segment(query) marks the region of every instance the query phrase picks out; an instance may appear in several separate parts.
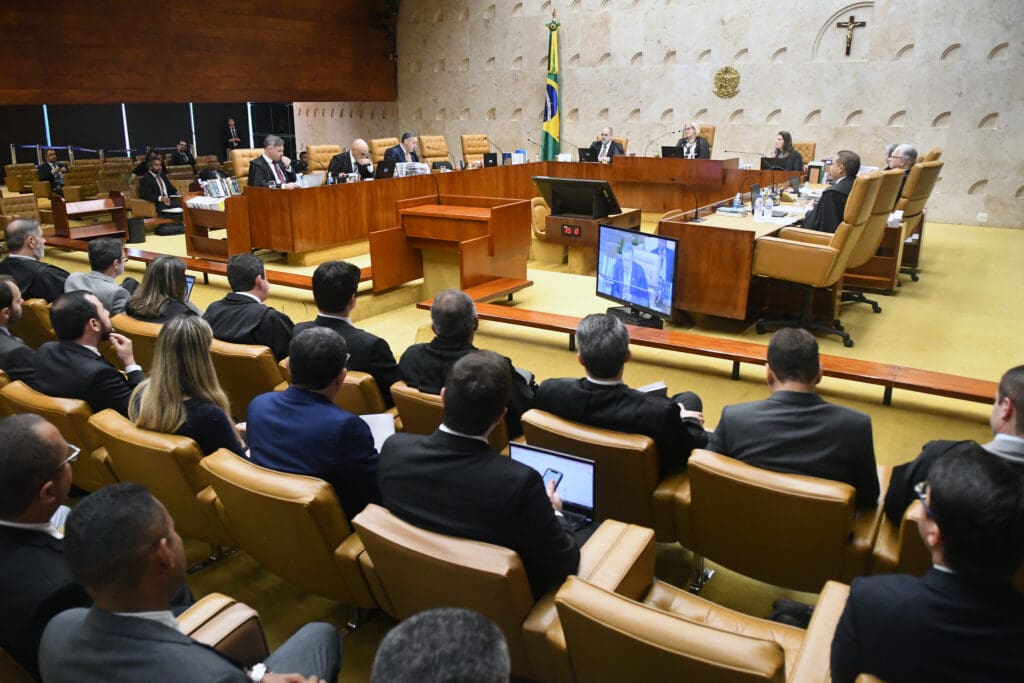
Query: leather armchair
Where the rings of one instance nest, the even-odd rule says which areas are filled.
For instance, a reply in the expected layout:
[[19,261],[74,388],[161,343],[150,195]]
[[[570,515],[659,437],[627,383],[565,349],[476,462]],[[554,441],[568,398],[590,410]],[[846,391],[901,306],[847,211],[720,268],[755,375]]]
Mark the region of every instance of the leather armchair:
[[21,318],[12,330],[16,336],[21,337],[26,344],[37,349],[44,343],[57,340],[56,334],[50,322],[49,313],[50,304],[43,299],[25,299],[22,305],[23,313]]
[[326,172],[332,158],[336,155],[341,153],[342,149],[340,145],[307,145],[306,150],[309,157],[309,172]]
[[266,659],[270,653],[261,621],[257,612],[247,605],[219,593],[211,593],[198,600],[177,618],[182,632],[225,655],[245,667],[249,667]]
[[[403,619],[426,609],[443,606],[463,607],[479,611],[501,627],[508,644],[514,675],[542,681],[569,680],[569,669],[554,603],[554,590],[535,603],[519,556],[507,548],[426,531],[402,521],[380,506],[370,505],[352,520],[365,547],[365,569],[377,578],[370,583],[384,593],[378,603],[395,618]],[[578,575],[607,589],[636,599],[653,573],[654,547],[653,533],[648,529],[609,520],[597,529],[582,549]]]
[[199,465],[208,478],[216,494],[216,509],[223,522],[241,547],[266,568],[304,590],[334,600],[367,608],[376,608],[377,604],[359,568],[357,556],[364,551],[331,486],[319,478],[279,472],[260,467],[223,448],[202,459]]
[[[623,150],[624,155],[628,150],[628,144],[629,138],[623,137],[612,136],[612,140],[620,144]],[[601,140],[600,136],[595,137],[596,142]]]
[[[395,408],[388,409],[385,405],[383,397],[372,375],[363,372],[348,370],[346,374],[343,384],[334,401],[337,406],[356,415],[360,415],[389,412],[397,418],[397,412]],[[284,358],[277,364],[285,382],[290,384],[290,373],[289,358]]]
[[461,134],[461,143],[464,163],[467,167],[474,162],[482,162],[484,154],[490,152],[491,147],[487,134]]
[[210,349],[212,359],[219,381],[229,400],[232,418],[244,421],[249,403],[255,396],[283,388],[285,384],[273,355],[268,347],[260,345],[235,344],[214,339]]
[[21,381],[14,381],[1,389],[0,396],[10,414],[32,413],[43,417],[59,430],[66,442],[79,446],[82,452],[76,462],[71,463],[74,485],[88,491],[93,491],[118,481],[111,466],[109,455],[89,421],[93,414],[87,403],[83,400],[51,397],[36,391]]
[[803,302],[800,317],[795,319],[759,320],[756,325],[757,334],[763,334],[769,326],[776,327],[795,326],[840,336],[845,346],[852,347],[854,341],[835,318],[830,325],[811,321],[814,289],[841,289],[837,287],[869,217],[881,182],[881,173],[875,172],[856,178],[845,208],[844,218],[833,234],[798,228],[788,228],[781,230],[778,237],[762,237],[755,242],[752,270],[754,276],[773,278],[791,283],[803,290]]
[[399,139],[396,137],[390,137],[386,138],[378,138],[369,140],[369,147],[372,160],[374,165],[378,164],[382,160],[387,149],[399,144]]
[[40,221],[41,216],[37,202],[35,197],[30,195],[14,195],[0,198],[0,227],[4,227],[13,220],[17,218],[26,218]]
[[[264,152],[263,148],[254,149],[252,148],[239,148],[230,150],[230,159],[231,167],[234,177],[243,178],[247,178],[250,162],[254,159],[260,157]],[[225,169],[225,173],[229,172]]]
[[941,159],[942,153],[942,149],[938,147],[932,147],[918,162],[924,162],[937,161]]
[[[913,166],[903,188],[902,195],[896,204],[896,210],[903,210],[903,241],[919,238],[924,222],[924,210],[936,183],[943,166],[943,162],[938,160],[918,163]],[[901,268],[901,272],[907,272],[913,281],[918,281],[917,268]]]
[[155,350],[156,340],[162,326],[161,324],[138,320],[124,313],[111,317],[111,323],[116,331],[132,340],[135,361],[147,372],[151,370]]
[[659,542],[673,542],[678,540],[687,546],[690,534],[685,533],[680,537],[676,521],[676,496],[689,493],[689,482],[685,472],[660,481],[657,451],[653,440],[646,436],[603,429],[566,420],[546,411],[531,409],[522,416],[523,431],[528,444],[595,460],[595,510],[599,519],[614,519],[653,528]]
[[812,141],[794,141],[792,144],[795,151],[799,152],[805,166],[809,162],[815,160],[816,152],[816,143]]
[[[875,256],[884,236],[889,216],[893,211],[899,196],[900,187],[903,177],[902,168],[882,172],[882,179],[867,222],[862,233],[850,257],[846,272],[855,273],[856,269],[865,265]],[[868,298],[859,290],[842,290],[841,297],[842,302],[855,302],[871,304],[874,313],[881,313],[881,308],[876,301]]]
[[215,547],[230,547],[236,544],[220,520],[215,509],[215,496],[204,471],[198,467],[203,455],[196,443],[187,437],[144,430],[111,408],[91,416],[89,420],[108,452],[113,470],[119,480],[141,483],[167,508],[180,535],[206,542]]
[[818,592],[827,580],[849,580],[867,573],[869,556],[881,523],[882,506],[856,511],[854,505],[856,492],[849,484],[808,476],[778,473],[753,466],[711,451],[695,450],[688,463],[692,499],[690,513],[695,552],[742,574],[775,585],[801,591]]
[[[398,416],[401,421],[403,431],[415,434],[432,434],[441,424],[443,417],[443,406],[439,395],[425,393],[407,385],[403,380],[392,385],[390,390]],[[500,452],[507,446],[509,439],[506,423],[503,419],[489,436],[489,442],[494,449]]]
[[0,679],[6,683],[36,683],[35,679],[26,672],[22,666],[2,648],[0,648]]
[[[0,368],[0,391],[10,383],[10,377]],[[0,398],[0,417],[4,417],[11,414],[4,401]]]
[[418,139],[419,147],[419,155],[422,162],[432,165],[435,162],[450,162],[449,151],[446,139],[443,135],[420,135]]
[[28,163],[20,163],[18,164],[8,164],[4,166],[5,172],[5,180],[9,192],[17,194],[31,190],[31,183],[38,180],[37,168],[36,164]]

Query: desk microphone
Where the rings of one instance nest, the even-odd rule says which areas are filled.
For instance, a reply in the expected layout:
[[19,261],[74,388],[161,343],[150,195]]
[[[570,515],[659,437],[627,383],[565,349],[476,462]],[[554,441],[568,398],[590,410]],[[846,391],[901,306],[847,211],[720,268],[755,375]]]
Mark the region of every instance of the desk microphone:
[[430,147],[423,148],[427,151],[443,153],[451,160],[452,166],[452,170],[454,170],[456,165],[454,157],[450,151],[445,149]]
[[530,143],[538,147],[538,148],[542,148],[542,144],[534,140],[527,136],[527,137],[524,138]]
[[565,142],[571,146],[572,146],[578,149],[576,150],[582,149],[582,147],[568,140],[567,140],[563,137],[561,137],[559,141],[560,142]]
[[729,154],[741,154],[752,155],[761,157],[766,156],[761,152],[746,151],[730,150],[724,150],[724,153]]
[[643,156],[647,157],[647,153],[650,147],[654,142],[663,138],[669,135],[678,134],[682,132],[681,130],[672,130],[657,136],[649,141],[644,148],[644,152]]
[[690,190],[695,203],[695,209],[694,218],[689,222],[704,222],[706,219],[700,217],[699,213],[700,207],[697,193],[695,188],[691,184],[683,183],[682,186],[689,190]]
[[504,154],[504,153],[502,149],[488,137],[488,139],[489,145],[493,147],[498,150],[499,154],[501,154],[503,158]]

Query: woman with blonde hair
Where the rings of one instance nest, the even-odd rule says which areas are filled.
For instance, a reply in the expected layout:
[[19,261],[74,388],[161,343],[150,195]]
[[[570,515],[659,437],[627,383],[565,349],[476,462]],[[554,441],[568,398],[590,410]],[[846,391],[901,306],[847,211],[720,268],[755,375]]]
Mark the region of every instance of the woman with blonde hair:
[[693,159],[710,159],[710,148],[706,138],[699,137],[700,131],[700,125],[692,121],[685,124],[682,131],[684,136],[677,141],[676,146],[683,149],[683,154],[684,158]]
[[146,269],[141,285],[137,288],[126,310],[131,317],[148,322],[163,323],[185,312],[202,313],[199,309],[185,300],[186,288],[185,263],[175,256],[163,255],[154,260]]
[[209,351],[213,337],[209,324],[196,314],[178,315],[164,324],[158,334],[150,377],[136,388],[130,400],[129,416],[139,427],[157,432],[178,434],[194,439],[206,456],[219,448],[227,448],[240,455],[244,453],[238,431],[228,416],[229,406],[227,398],[218,381]]

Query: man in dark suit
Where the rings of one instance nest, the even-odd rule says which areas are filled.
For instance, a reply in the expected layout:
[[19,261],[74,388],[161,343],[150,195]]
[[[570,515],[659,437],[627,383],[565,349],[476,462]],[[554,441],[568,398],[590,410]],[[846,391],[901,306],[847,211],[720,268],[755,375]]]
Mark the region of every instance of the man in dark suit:
[[222,145],[228,155],[231,150],[241,147],[241,138],[234,118],[227,118],[225,127],[222,134]]
[[82,500],[69,515],[66,527],[65,552],[72,572],[93,599],[94,607],[67,610],[50,621],[42,637],[39,660],[43,679],[49,683],[112,683],[135,681],[187,682],[202,681],[292,683],[314,676],[313,680],[337,680],[342,648],[337,630],[325,623],[308,623],[252,671],[182,633],[170,606],[171,597],[185,585],[187,564],[183,543],[166,509],[139,484],[121,483],[103,488]]
[[418,162],[419,158],[417,154],[418,144],[418,138],[416,133],[411,131],[407,131],[402,133],[399,144],[387,149],[383,158],[387,160],[393,160],[396,162]]
[[338,154],[332,157],[328,167],[328,172],[333,175],[342,174],[349,174],[358,172],[363,179],[372,178],[374,174],[374,170],[367,143],[362,139],[356,139],[352,143],[349,151]]
[[62,175],[68,171],[68,167],[62,163],[58,163],[57,158],[56,150],[52,149],[48,149],[45,153],[45,161],[38,166],[37,171],[39,181],[46,181],[50,183],[52,192],[59,195],[62,194],[64,181]]
[[196,172],[196,160],[189,150],[187,142],[182,140],[177,143],[176,150],[171,155],[171,165],[187,165],[191,167],[194,175]]
[[[432,329],[436,335],[432,342],[410,345],[399,359],[399,372],[405,383],[426,393],[439,394],[446,382],[448,374],[455,362],[477,349],[472,343],[478,326],[478,320],[474,303],[468,295],[459,290],[449,289],[436,294],[431,309]],[[521,415],[530,408],[533,397],[533,384],[512,367],[512,360],[505,358],[513,375],[508,411],[505,417],[510,437],[515,438],[522,434]]]
[[545,380],[536,391],[533,406],[569,420],[607,429],[649,436],[657,445],[660,468],[663,474],[685,464],[692,449],[704,447],[709,440],[703,426],[702,401],[694,392],[684,392],[669,398],[660,394],[643,392],[629,388],[622,380],[625,363],[630,359],[628,330],[621,321],[607,314],[590,314],[581,321],[576,331],[579,363],[586,369],[586,377],[582,379],[559,378]]
[[372,374],[388,408],[393,405],[389,387],[401,379],[396,361],[387,341],[352,325],[351,315],[357,303],[357,289],[361,273],[358,267],[344,261],[327,261],[318,266],[312,277],[313,294],[318,310],[318,316],[314,321],[301,323],[294,327],[293,338],[303,331],[312,327],[327,327],[337,332],[345,339],[350,356],[347,365],[347,369]]
[[248,177],[248,185],[255,187],[279,187],[285,189],[294,189],[300,187],[296,181],[296,175],[291,166],[291,160],[283,154],[284,150],[284,140],[276,135],[268,135],[264,141],[264,153],[250,162]]
[[180,198],[180,194],[164,173],[163,163],[159,156],[153,156],[148,163],[148,172],[141,176],[139,180],[139,198],[153,203],[158,213],[162,216],[175,218],[180,221],[182,217],[180,213],[175,212],[165,213],[166,209],[175,208],[171,197]]
[[270,289],[262,259],[247,253],[233,255],[228,261],[227,276],[232,292],[209,306],[202,317],[209,323],[216,338],[233,343],[250,344],[259,344],[269,347],[277,360],[281,360],[288,355],[288,346],[292,338],[293,324],[288,316],[264,304],[269,296]]
[[378,457],[369,425],[358,417],[341,409],[333,402],[344,381],[347,355],[345,340],[335,331],[322,327],[313,327],[297,335],[291,344],[289,357],[292,386],[282,392],[271,392],[258,396],[250,403],[247,414],[247,435],[252,461],[256,464],[274,470],[317,477],[332,485],[348,518],[355,517],[367,504],[381,502],[376,480]]
[[969,449],[950,453],[935,464],[917,491],[926,511],[919,530],[934,565],[923,577],[892,574],[853,579],[847,604],[836,629],[831,652],[831,676],[836,683],[852,683],[860,673],[872,674],[890,683],[925,681],[968,681],[1007,682],[1024,680],[1024,597],[1011,584],[1011,576],[1020,569],[1024,553],[1024,486],[1003,461],[976,445]]
[[765,400],[725,407],[707,449],[771,471],[814,476],[847,483],[856,489],[856,506],[860,508],[873,507],[878,503],[879,488],[870,417],[852,409],[826,403],[815,391],[822,377],[817,341],[808,331],[798,328],[784,328],[774,334],[768,346],[766,376],[771,396]]
[[836,180],[834,184],[826,189],[813,209],[806,213],[802,223],[803,227],[833,234],[843,220],[846,204],[861,165],[859,156],[852,151],[842,150],[837,153],[829,170],[829,176]]
[[887,160],[888,164],[887,169],[900,169],[904,170],[904,175],[900,185],[898,196],[902,196],[904,186],[911,169],[916,163],[918,155],[917,150],[912,146],[906,143],[897,145],[888,156]]
[[[1024,364],[1010,369],[1001,377],[990,417],[990,424],[994,438],[983,446],[985,450],[1000,458],[1024,480]],[[972,447],[977,444],[971,441],[950,441],[938,440],[927,443],[920,454],[913,460],[894,469],[885,499],[885,515],[898,527],[906,509],[916,498],[914,488],[918,482],[927,480],[932,466],[952,450]]]
[[597,160],[601,162],[606,162],[610,161],[611,157],[625,154],[621,144],[612,138],[612,127],[603,127],[600,133],[600,139],[591,143],[590,149],[597,152]]
[[508,403],[511,377],[507,360],[491,351],[477,351],[463,357],[451,369],[441,395],[444,408],[443,424],[431,435],[394,434],[383,445],[377,474],[384,506],[401,519],[430,531],[505,546],[520,555],[535,599],[578,570],[579,547],[556,513],[562,507],[552,482],[547,489],[536,470],[500,455],[487,442],[487,437],[502,418]]
[[[133,389],[145,379],[142,368],[135,362],[131,340],[113,331],[108,312],[94,294],[80,291],[63,294],[52,305],[50,315],[52,325],[60,341],[44,343],[35,354],[35,376],[31,384],[34,389],[50,396],[85,400],[95,413],[110,407],[127,417],[129,399]],[[102,356],[97,347],[101,341],[109,341],[125,369],[125,376]]]
[[22,340],[12,334],[10,327],[18,322],[22,313],[22,296],[16,282],[9,276],[0,274],[0,370],[3,370],[11,381],[21,380],[30,382],[34,376],[34,350],[26,345]]
[[32,219],[19,218],[12,221],[5,227],[5,241],[9,253],[7,258],[0,262],[0,274],[12,276],[25,299],[39,298],[52,302],[63,293],[65,281],[69,275],[67,271],[41,261],[45,253],[44,249],[46,242],[39,223]]
[[[650,296],[646,274],[642,265],[634,261],[633,256],[634,247],[631,241],[627,240],[623,243],[620,257],[615,263],[613,269],[611,296],[648,308]],[[624,285],[627,290],[624,297]]]
[[199,173],[199,179],[208,181],[218,179],[225,179],[229,176],[221,170],[221,161],[214,156],[211,156],[208,161],[206,168]]

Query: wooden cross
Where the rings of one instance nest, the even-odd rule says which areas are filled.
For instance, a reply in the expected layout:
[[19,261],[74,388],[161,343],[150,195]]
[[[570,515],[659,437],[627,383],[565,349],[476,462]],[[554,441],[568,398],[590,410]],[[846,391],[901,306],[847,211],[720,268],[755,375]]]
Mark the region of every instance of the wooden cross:
[[837,27],[846,29],[846,56],[850,56],[853,37],[855,28],[864,27],[866,26],[866,22],[855,22],[855,15],[850,15],[848,22],[838,22]]

